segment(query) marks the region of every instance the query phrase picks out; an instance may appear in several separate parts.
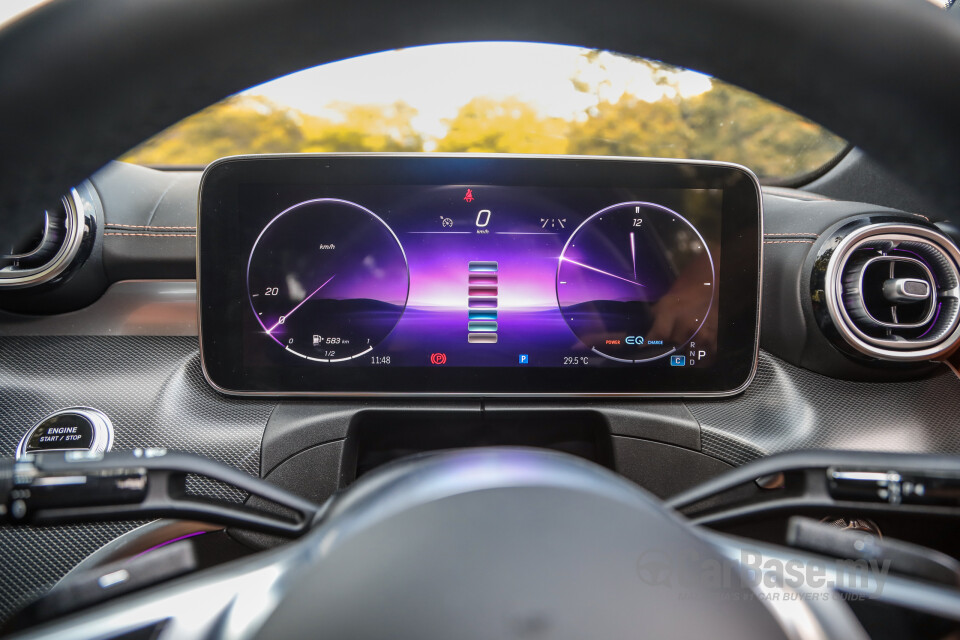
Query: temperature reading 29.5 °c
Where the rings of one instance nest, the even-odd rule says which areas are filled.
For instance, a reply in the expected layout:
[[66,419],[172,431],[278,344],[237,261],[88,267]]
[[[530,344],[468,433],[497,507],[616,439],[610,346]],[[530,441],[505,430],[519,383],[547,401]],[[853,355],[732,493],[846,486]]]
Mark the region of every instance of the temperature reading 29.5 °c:
[[395,234],[376,214],[357,204],[344,200],[325,198],[302,202],[281,212],[263,230],[255,243],[248,262],[247,279],[251,307],[263,331],[279,345],[299,357],[318,362],[339,362],[353,359],[369,353],[394,329],[406,306],[409,284],[406,256]]

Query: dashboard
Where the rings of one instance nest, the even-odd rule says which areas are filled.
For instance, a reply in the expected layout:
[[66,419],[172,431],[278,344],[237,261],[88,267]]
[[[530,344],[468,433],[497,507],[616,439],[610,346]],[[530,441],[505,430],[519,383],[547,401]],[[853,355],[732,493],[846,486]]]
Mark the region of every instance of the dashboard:
[[[563,7],[564,20],[543,20],[540,6],[505,5],[466,19],[460,7],[384,4],[372,30],[367,7],[347,8],[333,20],[314,2],[272,8],[271,29],[263,29],[263,12],[244,5],[229,13],[156,11],[161,2],[83,22],[74,3],[53,3],[3,42],[10,58],[21,60],[3,102],[10,130],[4,206],[19,220],[46,219],[37,250],[5,257],[0,339],[0,442],[9,456],[30,426],[65,408],[95,407],[113,420],[118,451],[157,447],[195,451],[320,503],[392,459],[442,449],[499,445],[534,446],[578,454],[665,498],[704,483],[756,457],[807,448],[960,453],[958,377],[954,366],[960,320],[960,266],[956,228],[923,204],[903,204],[904,189],[852,153],[800,191],[764,188],[762,229],[758,188],[749,175],[738,178],[756,202],[738,207],[730,184],[703,180],[697,163],[647,162],[617,165],[566,159],[484,174],[485,164],[519,166],[476,158],[471,172],[446,159],[416,171],[338,158],[228,160],[208,170],[196,222],[200,172],[164,172],[114,164],[85,180],[104,161],[158,128],[255,79],[285,72],[305,61],[427,41],[485,37],[622,44],[743,82],[846,133],[956,217],[955,147],[949,142],[956,86],[937,74],[956,34],[940,15],[893,0],[857,11],[813,11],[803,2],[777,8],[709,2],[693,12],[650,3]],[[0,530],[0,619],[55,583],[108,565],[189,537],[222,546],[231,534],[154,528],[101,524]],[[143,600],[164,605],[152,628],[126,624],[124,635],[247,628],[260,603],[275,585],[249,573],[258,590],[241,599],[222,589],[180,593],[184,611],[220,614],[219,593],[238,618],[211,615],[210,627],[170,622],[166,597],[154,589],[105,611],[143,623]],[[957,621],[957,590],[895,575],[865,620],[891,637],[916,637],[932,616]],[[764,502],[842,526],[882,512],[861,502],[828,512],[799,500],[823,488],[826,470],[800,476],[788,469],[742,469],[746,487]],[[885,536],[956,556],[955,522],[941,527],[885,487],[902,479],[885,460],[872,466],[901,519],[876,516]],[[300,590],[313,614],[320,601],[349,614],[383,580],[347,569],[339,574],[301,563],[313,580]],[[472,231],[470,244],[421,250],[411,237],[431,224]],[[396,546],[408,540],[443,555],[429,536],[451,530],[437,526],[420,536],[386,535],[376,549],[422,567],[430,565]],[[402,394],[448,393],[476,398],[287,401],[278,395]],[[433,255],[455,266],[456,319],[445,294],[431,307],[426,292],[447,274],[425,269]],[[455,546],[480,552],[512,521],[482,516],[483,531],[460,516],[471,536]],[[551,524],[589,522],[574,509],[551,520],[549,498],[529,507],[538,532],[578,532]],[[539,257],[548,262],[534,291],[514,293],[514,270]],[[528,399],[541,394],[731,395],[725,398]],[[257,505],[248,495],[184,479],[184,493]],[[507,570],[556,585],[569,583],[553,558],[535,571],[516,561]],[[542,232],[565,225],[541,252],[497,237]],[[524,329],[519,313],[542,313],[553,317],[550,341]],[[767,531],[734,523],[726,533],[783,542],[780,518]],[[910,56],[878,52],[867,62],[861,52],[877,41],[910,42]],[[701,278],[710,296],[674,295],[687,273]],[[374,287],[380,259],[407,278]],[[673,297],[676,335],[666,336],[660,303]],[[631,554],[644,533],[606,525],[596,530],[626,537]],[[48,98],[82,84],[85,98],[79,106]],[[539,613],[511,630],[559,629]],[[72,619],[59,620],[59,635],[96,635]],[[43,18],[72,36],[51,50]],[[690,607],[667,616],[661,608],[651,621],[700,619]],[[497,575],[497,565],[478,563],[455,575]],[[613,595],[636,593],[632,557],[623,555],[631,583]],[[59,210],[38,204],[74,185]],[[396,571],[397,593],[408,595],[412,573]],[[656,293],[606,294],[651,283]],[[455,591],[448,588],[422,600],[429,608]],[[928,455],[916,461],[934,470],[948,461]],[[581,292],[568,298],[563,287],[575,277]],[[133,45],[118,57],[118,31]],[[778,73],[768,73],[757,60],[777,60]],[[782,595],[797,627],[806,622]],[[680,234],[661,233],[670,215]],[[655,233],[639,236],[631,216]],[[341,592],[319,600],[314,587]],[[395,630],[407,607],[383,626]],[[514,620],[517,609],[487,620]],[[497,306],[469,305],[496,296]],[[85,621],[108,617],[91,608]],[[250,64],[234,64],[239,47]],[[99,576],[125,579],[126,569]]]
[[[761,456],[804,448],[931,452],[960,452],[958,379],[948,364],[916,359],[932,336],[939,358],[955,346],[957,274],[951,228],[920,215],[867,202],[827,198],[809,191],[763,187],[761,234],[756,201],[740,208],[729,182],[703,179],[715,165],[683,162],[520,158],[421,158],[438,162],[418,165],[405,157],[315,157],[228,159],[202,175],[199,171],[159,171],[115,162],[79,186],[63,212],[68,227],[84,230],[77,258],[56,284],[3,290],[0,385],[9,391],[0,404],[2,446],[12,455],[25,434],[51,414],[74,406],[98,409],[114,422],[114,450],[159,447],[197,452],[320,503],[390,461],[417,452],[491,445],[531,446],[574,454],[613,470],[659,496],[667,497]],[[543,297],[556,296],[560,256],[578,228],[608,206],[638,201],[675,212],[691,224],[688,239],[703,240],[715,272],[711,312],[692,340],[700,342],[716,317],[716,359],[672,367],[667,356],[645,363],[622,363],[595,355],[561,317],[568,348],[588,351],[586,364],[544,366],[544,358],[574,354],[522,345],[532,361],[522,365],[498,310],[497,343],[469,343],[470,277],[469,262],[498,261],[497,299],[508,284],[507,264],[526,264],[538,255],[551,264],[539,280]],[[371,352],[339,362],[312,361],[289,352],[257,320],[259,312],[303,318],[314,298],[288,313],[332,276],[337,283],[338,270],[319,281],[298,300],[277,301],[290,273],[311,273],[290,259],[307,244],[300,225],[271,239],[287,216],[338,199],[335,221],[358,220],[404,250],[409,281],[403,316]],[[98,524],[29,531],[0,527],[0,562],[26,570],[8,573],[0,583],[0,618],[6,618],[93,553],[132,529],[134,524]],[[495,255],[447,249],[439,242],[435,254],[460,266],[449,275],[460,308],[454,336],[440,345],[438,331],[421,331],[404,350],[392,342],[421,287],[447,278],[424,267],[430,255],[410,239],[426,241],[452,227]],[[596,237],[613,249],[574,260],[637,282],[642,269],[660,277],[668,290],[679,278],[656,268],[663,242],[634,264],[629,238],[645,249],[631,219],[626,230],[600,228]],[[744,332],[746,389],[721,399],[692,389],[699,374],[722,390],[737,386],[725,329]],[[510,251],[508,231],[553,232],[543,213],[565,207],[567,218],[555,236],[533,236],[552,243],[550,251]],[[912,302],[883,294],[889,278],[906,285],[924,278],[936,296]],[[390,384],[413,389],[454,388],[448,397],[339,398],[353,394],[390,394]],[[250,501],[246,495],[213,483],[191,483],[190,492],[219,500]],[[627,392],[605,398],[579,397],[605,371]],[[879,332],[875,322],[909,321],[935,302],[942,310],[922,329],[894,326]],[[761,292],[744,288],[757,281],[763,255],[762,313],[737,326],[737,303],[756,311]],[[633,399],[628,393],[679,393],[663,390],[669,373],[683,381],[683,397]],[[756,194],[750,175],[722,165],[714,171]],[[881,344],[870,352],[839,330],[874,332]],[[334,246],[354,239],[320,210],[318,234],[339,229]],[[493,349],[488,357],[455,367],[458,350]],[[927,269],[900,272],[904,249]],[[343,264],[365,274],[359,251],[347,253]],[[743,278],[726,275],[750,250],[758,262],[741,260]],[[872,272],[858,276],[888,255],[887,276]],[[374,355],[391,355],[390,365],[365,360]],[[303,354],[317,358],[311,333]],[[446,364],[430,363],[432,353],[446,353]],[[319,391],[332,397],[287,399]],[[240,384],[259,377],[260,391]],[[291,393],[290,380],[309,390]],[[829,182],[811,187],[830,194]],[[243,537],[257,549],[267,542]],[[602,275],[578,265],[585,276]],[[950,550],[933,539],[920,542]]]
[[231,157],[209,166],[201,181],[198,248],[201,344],[205,374],[213,385],[225,393],[296,394],[379,394],[383,393],[721,395],[742,390],[753,375],[756,358],[761,239],[760,189],[755,177],[743,167],[714,163],[585,158],[373,155]]

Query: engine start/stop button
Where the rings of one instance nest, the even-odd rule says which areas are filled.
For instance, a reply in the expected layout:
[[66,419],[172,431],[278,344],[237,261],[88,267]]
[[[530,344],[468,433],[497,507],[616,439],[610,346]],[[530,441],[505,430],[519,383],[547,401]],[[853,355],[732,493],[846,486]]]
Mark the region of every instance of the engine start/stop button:
[[21,440],[16,453],[17,458],[29,453],[39,453],[57,451],[91,451],[101,453],[112,449],[113,437],[112,424],[108,417],[98,410],[86,407],[75,407],[59,411],[44,418],[27,432]]

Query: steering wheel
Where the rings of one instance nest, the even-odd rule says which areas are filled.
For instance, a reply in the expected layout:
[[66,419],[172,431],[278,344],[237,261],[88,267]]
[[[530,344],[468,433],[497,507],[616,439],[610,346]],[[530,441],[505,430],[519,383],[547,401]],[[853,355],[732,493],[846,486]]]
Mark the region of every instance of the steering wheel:
[[[633,483],[593,463],[566,454],[526,448],[489,448],[423,454],[380,466],[327,504],[305,536],[286,545],[92,608],[31,631],[34,637],[115,638],[130,633],[163,637],[208,639],[318,637],[445,639],[449,638],[700,637],[812,640],[828,637],[866,638],[851,611],[824,586],[791,583],[752,545],[696,530]],[[744,553],[762,559],[742,574],[737,567]]]
[[[909,181],[955,222],[960,221],[960,140],[954,123],[960,110],[960,87],[952,71],[960,66],[960,24],[922,0],[726,0],[606,0],[539,3],[492,0],[479,4],[461,0],[389,2],[362,0],[335,4],[304,0],[137,0],[56,0],[0,31],[0,137],[0,205],[8,231],[110,160],[161,129],[235,91],[307,66],[376,51],[442,42],[489,40],[545,41],[594,47],[656,58],[710,73],[781,103],[829,127]],[[321,527],[302,540],[121,605],[110,605],[71,629],[75,636],[121,628],[177,609],[176,622],[204,637],[277,636],[310,632],[401,637],[599,635],[783,637],[776,612],[735,584],[711,592],[673,565],[670,584],[659,583],[664,560],[686,551],[711,566],[728,567],[723,551],[632,484],[588,463],[545,452],[492,450],[412,459],[378,471],[352,488]],[[684,584],[692,586],[693,602],[679,600]],[[648,565],[639,556],[644,550],[660,555]]]

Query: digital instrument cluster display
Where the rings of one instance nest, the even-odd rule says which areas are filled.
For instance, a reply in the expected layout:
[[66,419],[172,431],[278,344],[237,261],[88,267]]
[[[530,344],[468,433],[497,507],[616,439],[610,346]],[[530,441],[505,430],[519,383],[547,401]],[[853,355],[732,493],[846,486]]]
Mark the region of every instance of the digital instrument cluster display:
[[208,379],[224,392],[276,394],[628,394],[724,394],[743,388],[752,375],[756,355],[760,241],[759,189],[751,173],[730,165],[647,160],[481,156],[312,155],[232,157],[210,166],[202,179],[198,247],[203,365]]

